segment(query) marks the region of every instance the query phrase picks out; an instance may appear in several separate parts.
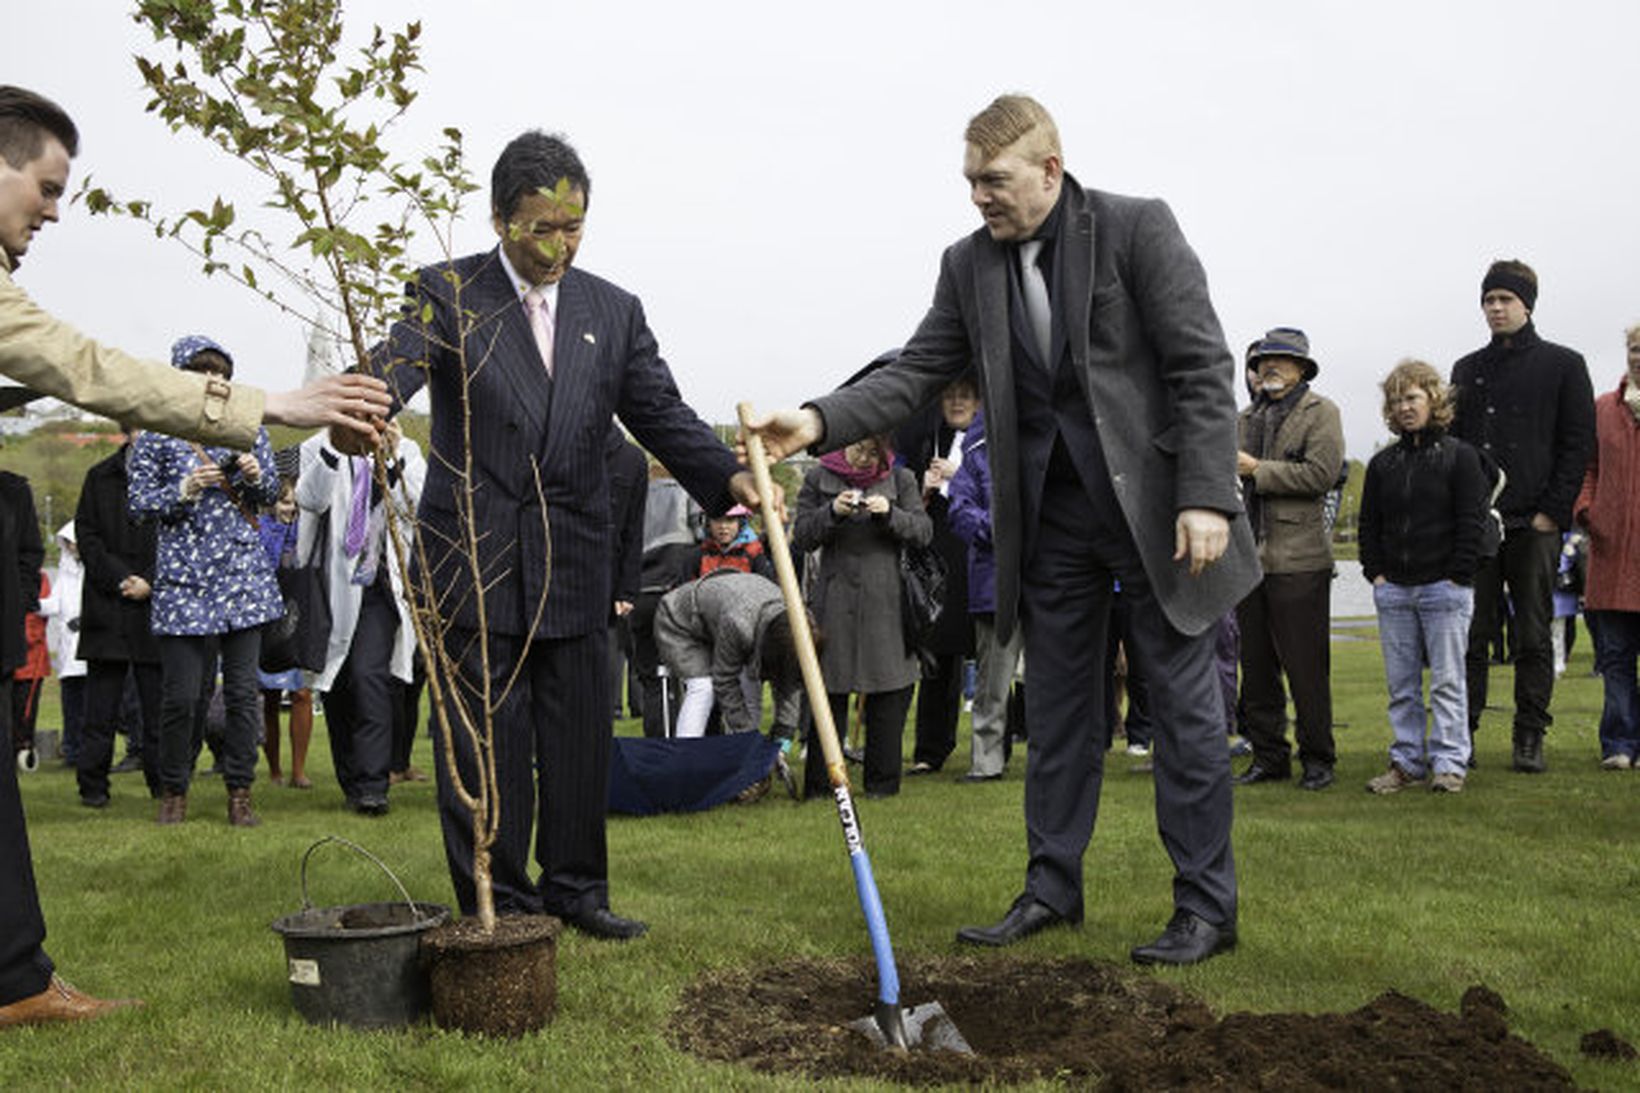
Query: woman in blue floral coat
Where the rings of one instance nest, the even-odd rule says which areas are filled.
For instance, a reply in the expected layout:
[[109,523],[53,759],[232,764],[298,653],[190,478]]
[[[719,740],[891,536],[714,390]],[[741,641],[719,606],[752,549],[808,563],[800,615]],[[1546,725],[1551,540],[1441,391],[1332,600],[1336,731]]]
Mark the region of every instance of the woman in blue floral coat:
[[[193,724],[195,709],[215,652],[220,650],[227,721],[222,766],[228,793],[228,819],[235,826],[254,826],[259,822],[251,807],[250,786],[254,779],[260,708],[257,674],[261,625],[283,615],[283,605],[274,571],[260,542],[256,510],[275,501],[278,485],[268,433],[260,428],[252,453],[213,448],[147,431],[132,446],[129,505],[132,515],[158,521],[157,563],[151,603],[151,628],[160,640],[163,681],[160,732],[161,825],[183,822],[194,757]],[[171,362],[178,368],[232,378],[233,362],[226,350],[209,338],[193,334],[175,342]]]

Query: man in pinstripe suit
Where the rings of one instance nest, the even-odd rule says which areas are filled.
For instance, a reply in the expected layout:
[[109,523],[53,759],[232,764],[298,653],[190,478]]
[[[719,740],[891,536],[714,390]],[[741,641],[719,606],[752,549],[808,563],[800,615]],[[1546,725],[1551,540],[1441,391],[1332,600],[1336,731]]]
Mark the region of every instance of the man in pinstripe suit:
[[[609,490],[604,450],[612,413],[714,514],[757,499],[750,476],[679,394],[635,296],[572,265],[581,238],[591,183],[575,150],[560,137],[529,131],[507,145],[492,172],[492,211],[499,247],[422,271],[403,319],[376,358],[401,403],[425,384],[433,402],[429,470],[418,513],[429,565],[451,633],[447,644],[470,686],[482,680],[476,635],[488,634],[490,675],[498,696],[520,658],[524,667],[494,718],[502,820],[491,863],[498,913],[553,913],[589,935],[621,939],[639,936],[647,927],[609,910],[605,821],[611,731],[606,624],[611,596]],[[449,866],[462,912],[474,912],[471,821],[454,794],[441,759],[439,766],[441,819]],[[475,592],[460,512],[470,498],[484,594]],[[532,822],[541,880],[532,883],[527,862]],[[471,762],[460,742],[457,762]],[[470,456],[471,480],[461,476]]]

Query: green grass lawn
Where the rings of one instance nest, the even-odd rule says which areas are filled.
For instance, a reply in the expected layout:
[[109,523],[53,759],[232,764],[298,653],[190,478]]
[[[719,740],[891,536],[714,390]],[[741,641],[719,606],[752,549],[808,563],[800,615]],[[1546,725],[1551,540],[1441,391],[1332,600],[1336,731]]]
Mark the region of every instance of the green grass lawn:
[[[682,987],[704,969],[869,951],[834,813],[827,802],[798,806],[781,799],[689,816],[610,820],[613,907],[651,923],[650,936],[630,944],[600,943],[569,933],[558,948],[560,1015],[547,1031],[518,1042],[483,1042],[423,1029],[375,1034],[308,1027],[291,1010],[281,944],[267,924],[299,907],[297,863],[309,843],[331,832],[359,841],[387,860],[419,899],[451,901],[430,785],[395,787],[391,816],[375,821],[343,812],[320,728],[310,768],[318,789],[305,793],[257,784],[258,830],[229,829],[219,780],[196,782],[186,826],[157,829],[139,775],[116,776],[114,805],[102,813],[79,807],[72,775],[57,765],[22,780],[51,952],[66,977],[95,994],[144,996],[147,1008],[88,1025],[0,1032],[0,1091],[65,1087],[196,1089],[757,1089],[807,1086],[684,1057],[664,1037]],[[1202,995],[1219,1011],[1350,1010],[1391,987],[1451,1010],[1467,985],[1485,982],[1510,1003],[1512,1030],[1536,1042],[1589,1087],[1640,1088],[1640,1065],[1588,1063],[1577,1054],[1580,1034],[1603,1026],[1640,1042],[1640,775],[1599,772],[1595,725],[1601,701],[1585,632],[1556,694],[1546,776],[1508,773],[1508,714],[1489,710],[1479,748],[1480,768],[1459,797],[1412,791],[1375,799],[1361,785],[1385,765],[1384,685],[1375,642],[1335,642],[1334,683],[1340,755],[1338,786],[1317,796],[1283,785],[1237,789],[1235,842],[1241,881],[1240,949],[1233,955],[1162,975]],[[960,785],[967,737],[944,775],[907,780],[898,799],[860,802],[861,817],[898,952],[952,953],[957,926],[997,918],[1019,889],[1024,862],[1019,755],[1001,783]],[[1052,930],[995,959],[1073,955],[1125,963],[1128,948],[1155,935],[1170,914],[1169,865],[1155,835],[1149,780],[1112,752],[1098,829],[1088,855],[1087,922],[1078,930]],[[327,848],[311,864],[312,899],[319,905],[388,900],[394,890],[369,864]],[[1511,673],[1498,669],[1493,694],[1508,697]],[[41,725],[55,725],[55,683]],[[425,741],[416,761],[431,766]]]

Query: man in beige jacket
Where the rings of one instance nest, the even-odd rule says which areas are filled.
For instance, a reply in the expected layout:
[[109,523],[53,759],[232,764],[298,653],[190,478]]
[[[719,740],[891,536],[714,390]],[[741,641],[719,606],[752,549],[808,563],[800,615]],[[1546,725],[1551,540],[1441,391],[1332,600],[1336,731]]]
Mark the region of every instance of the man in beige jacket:
[[1253,762],[1236,780],[1239,785],[1289,779],[1292,753],[1286,737],[1286,686],[1292,691],[1302,790],[1322,791],[1333,783],[1335,758],[1330,689],[1329,617],[1333,558],[1323,508],[1324,497],[1337,480],[1345,452],[1337,405],[1309,389],[1319,370],[1304,332],[1293,327],[1274,328],[1248,348],[1247,364],[1258,369],[1254,403],[1240,415],[1237,462],[1264,577],[1236,608],[1241,635],[1242,700],[1246,737],[1255,749]]
[[[56,221],[79,137],[69,116],[48,99],[19,88],[0,85],[0,372],[34,390],[135,425],[204,442],[249,449],[262,422],[308,427],[338,424],[374,437],[389,403],[383,383],[358,375],[326,377],[296,391],[273,393],[136,359],[96,343],[38,308],[10,277],[43,224]],[[36,890],[24,816],[14,765],[0,762],[0,1027],[92,1018],[131,1002],[102,1000],[85,995],[58,977],[42,946],[45,930]]]

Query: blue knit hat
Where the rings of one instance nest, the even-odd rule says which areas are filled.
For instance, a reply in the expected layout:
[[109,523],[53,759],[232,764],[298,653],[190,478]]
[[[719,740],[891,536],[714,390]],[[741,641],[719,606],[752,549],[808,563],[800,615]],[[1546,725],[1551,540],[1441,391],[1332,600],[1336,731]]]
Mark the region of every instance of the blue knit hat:
[[228,365],[228,379],[232,377],[234,363],[231,354],[215,340],[203,335],[195,334],[181,337],[173,345],[171,351],[171,362],[174,367],[181,369],[187,369],[198,354],[207,350],[213,351],[221,355]]

